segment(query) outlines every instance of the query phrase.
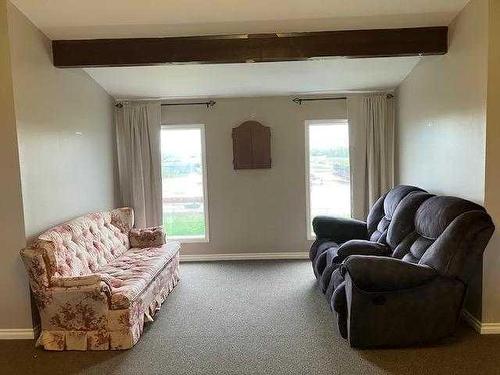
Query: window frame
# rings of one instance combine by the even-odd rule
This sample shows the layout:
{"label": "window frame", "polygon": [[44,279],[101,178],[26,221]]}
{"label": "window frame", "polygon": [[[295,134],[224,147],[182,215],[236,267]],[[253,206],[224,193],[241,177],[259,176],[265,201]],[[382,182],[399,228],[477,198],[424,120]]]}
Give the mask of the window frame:
{"label": "window frame", "polygon": [[[318,125],[331,124],[347,125],[349,128],[348,118],[344,119],[330,119],[308,120],[304,121],[305,127],[305,176],[306,198],[306,236],[307,240],[312,241],[316,240],[316,236],[312,230],[311,203],[310,178],[310,126]],[[349,164],[350,162],[350,152],[349,154]]]}
{"label": "window frame", "polygon": [[[204,219],[205,221],[205,234],[203,237],[195,236],[169,236],[167,232],[167,238],[184,243],[210,243],[209,215],[207,173],[206,151],[206,147],[205,124],[161,124],[161,130],[178,129],[200,129],[202,173],[203,193]],[[163,216],[163,202],[162,204],[162,218]],[[162,199],[163,197],[163,186],[162,188]],[[160,148],[160,154],[162,151],[160,146]],[[163,177],[162,182],[163,184]]]}

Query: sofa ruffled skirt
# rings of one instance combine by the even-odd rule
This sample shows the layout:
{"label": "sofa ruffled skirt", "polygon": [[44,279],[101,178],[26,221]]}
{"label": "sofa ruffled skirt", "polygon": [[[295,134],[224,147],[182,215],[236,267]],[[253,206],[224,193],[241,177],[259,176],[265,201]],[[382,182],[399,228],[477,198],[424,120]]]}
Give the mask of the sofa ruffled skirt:
{"label": "sofa ruffled skirt", "polygon": [[[160,309],[161,305],[179,282],[179,253],[177,252],[140,295],[125,309],[115,310],[102,307],[106,297],[103,293],[88,292],[88,296],[72,303],[67,300],[67,296],[58,304],[58,309],[52,314],[42,314],[42,327],[46,327],[41,333],[37,341],[36,345],[48,350],[60,351],[65,350],[116,350],[129,349],[137,343],[143,331],[144,323],[151,322]],[[57,300],[57,294],[52,297]]]}

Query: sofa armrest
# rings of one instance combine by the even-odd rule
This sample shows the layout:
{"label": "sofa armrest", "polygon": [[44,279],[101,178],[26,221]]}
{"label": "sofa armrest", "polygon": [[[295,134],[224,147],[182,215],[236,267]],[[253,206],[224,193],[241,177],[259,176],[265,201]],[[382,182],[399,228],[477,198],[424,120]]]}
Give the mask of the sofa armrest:
{"label": "sofa armrest", "polygon": [[134,248],[138,248],[159,247],[166,243],[166,235],[162,226],[158,226],[154,227],[140,229],[132,228],[129,233],[130,246]]}
{"label": "sofa armrest", "polygon": [[377,256],[381,256],[381,257],[390,255],[390,248],[386,245],[375,242],[364,240],[350,240],[341,245],[338,249],[336,255],[333,260],[333,263],[341,263],[350,256],[354,255]]}
{"label": "sofa armrest", "polygon": [[318,238],[325,238],[330,239],[340,244],[349,240],[356,239],[361,239],[365,240],[368,239],[368,233],[366,223],[362,221],[353,219],[324,216],[318,216],[313,219],[313,228],[314,232]]}
{"label": "sofa armrest", "polygon": [[[101,281],[94,284],[88,285],[65,287],[50,287],[36,299],[42,323],[43,331],[36,344],[56,350],[65,350],[65,339],[69,339],[67,335],[78,335],[85,331],[87,336],[94,336],[99,341],[92,341],[91,346],[106,348],[109,338],[101,336],[109,330],[108,322],[110,299],[110,291],[107,284]],[[55,332],[65,332],[58,342],[51,342]],[[88,343],[85,339],[80,350],[86,350]]]}
{"label": "sofa armrest", "polygon": [[394,258],[375,256],[366,256],[354,255],[347,258],[341,266],[341,272],[344,277],[348,273],[354,285],[360,289],[369,292],[381,292],[412,288],[422,285],[431,281],[440,275],[435,270],[427,266],[409,263]]}
{"label": "sofa armrest", "polygon": [[[424,276],[416,277],[405,289],[400,285],[401,289],[376,291],[367,291],[359,288],[349,274],[345,274],[344,290],[339,289],[337,294],[331,299],[332,306],[338,313],[339,327],[347,337],[351,346],[357,348],[388,347],[420,345],[438,340],[453,334],[459,319],[465,291],[465,284],[457,279],[438,275],[427,280]],[[426,267],[409,264],[419,270]]]}
{"label": "sofa armrest", "polygon": [[345,242],[339,247],[335,247],[328,249],[317,256],[314,262],[314,271],[317,277],[320,278],[319,284],[322,291],[326,291],[330,282],[330,277],[334,270],[340,267],[341,263],[347,258],[352,255],[363,255],[386,256],[390,255],[390,248],[386,245],[365,240],[350,240]]}
{"label": "sofa armrest", "polygon": [[80,276],[72,277],[53,277],[51,280],[51,286],[56,287],[66,287],[66,288],[70,287],[87,286],[97,284],[102,281],[101,276],[96,274],[91,274],[89,275]]}
{"label": "sofa armrest", "polygon": [[82,298],[86,298],[89,296],[94,296],[100,294],[107,297],[111,294],[109,285],[106,281],[102,280],[95,283],[89,284],[78,285],[68,286],[53,286],[47,290],[54,295],[62,295],[66,294],[69,296],[81,296]]}

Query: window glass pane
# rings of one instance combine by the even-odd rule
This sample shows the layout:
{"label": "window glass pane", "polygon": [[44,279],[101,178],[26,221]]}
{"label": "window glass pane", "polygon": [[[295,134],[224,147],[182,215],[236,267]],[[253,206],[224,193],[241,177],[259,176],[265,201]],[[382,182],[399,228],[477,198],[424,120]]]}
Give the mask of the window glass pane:
{"label": "window glass pane", "polygon": [[349,152],[348,129],[347,121],[343,122],[338,122],[315,124],[309,124],[309,174],[310,214],[311,222],[314,217],[320,215],[327,215],[343,217],[351,217]]}
{"label": "window glass pane", "polygon": [[163,216],[163,224],[169,237],[192,238],[206,238],[205,208],[204,201],[204,182],[202,150],[202,129],[198,127],[164,127],[161,132],[162,170]]}

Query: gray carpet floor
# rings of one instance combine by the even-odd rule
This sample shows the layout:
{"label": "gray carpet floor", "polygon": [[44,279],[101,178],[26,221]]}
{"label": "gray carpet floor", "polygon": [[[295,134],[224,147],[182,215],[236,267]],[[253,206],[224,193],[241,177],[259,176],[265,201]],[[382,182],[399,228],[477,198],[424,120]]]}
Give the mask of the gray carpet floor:
{"label": "gray carpet floor", "polygon": [[181,263],[181,282],[167,299],[154,322],[148,325],[139,343],[131,350],[116,352],[48,352],[34,348],[31,340],[0,341],[0,374],[72,374],[76,373],[95,374],[500,374],[500,336],[480,336],[463,324],[455,336],[438,345],[421,348],[354,351],[339,335],[334,328],[334,319],[323,296],[316,288],[309,261],[244,261],[234,262]]}

